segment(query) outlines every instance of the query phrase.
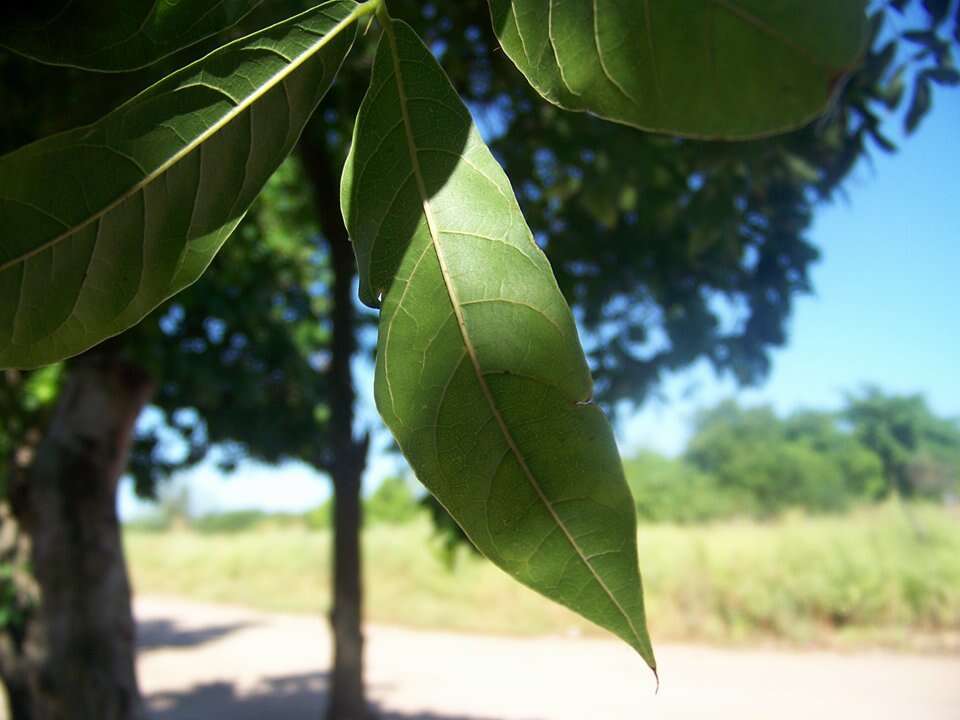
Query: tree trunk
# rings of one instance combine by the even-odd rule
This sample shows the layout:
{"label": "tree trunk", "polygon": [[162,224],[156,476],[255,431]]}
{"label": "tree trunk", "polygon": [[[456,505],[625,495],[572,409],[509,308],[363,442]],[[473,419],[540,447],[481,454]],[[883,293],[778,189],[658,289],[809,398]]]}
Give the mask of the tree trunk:
{"label": "tree trunk", "polygon": [[40,604],[29,627],[26,645],[32,717],[36,720],[141,720],[144,716],[135,671],[135,628],[116,506],[116,485],[127,463],[136,419],[149,398],[152,387],[146,375],[110,354],[90,354],[73,362],[48,429],[33,458],[19,464],[10,493],[15,514],[30,539],[32,569],[40,589]]}
{"label": "tree trunk", "polygon": [[334,655],[327,720],[367,720],[372,716],[366,700],[364,683],[362,618],[363,598],[360,533],[362,523],[361,478],[365,466],[368,443],[367,438],[356,440],[353,433],[355,394],[350,365],[357,349],[353,281],[356,270],[353,250],[341,218],[338,185],[327,155],[321,146],[304,140],[303,155],[314,189],[317,207],[333,270],[330,399],[333,456],[329,465],[334,487],[333,598],[331,617],[334,646]]}

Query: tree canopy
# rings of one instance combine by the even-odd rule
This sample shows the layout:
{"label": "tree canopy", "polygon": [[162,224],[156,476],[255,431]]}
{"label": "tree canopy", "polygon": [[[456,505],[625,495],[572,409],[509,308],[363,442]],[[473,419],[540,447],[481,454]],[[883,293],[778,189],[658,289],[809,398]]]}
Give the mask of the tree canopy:
{"label": "tree canopy", "polygon": [[956,493],[960,490],[960,425],[956,419],[950,420],[938,417],[931,411],[923,397],[919,395],[900,396],[887,394],[875,387],[867,387],[862,392],[849,394],[844,414],[858,440],[876,454],[882,463],[883,483],[881,490],[884,494],[895,492],[905,497],[919,496],[938,497],[949,491]]}

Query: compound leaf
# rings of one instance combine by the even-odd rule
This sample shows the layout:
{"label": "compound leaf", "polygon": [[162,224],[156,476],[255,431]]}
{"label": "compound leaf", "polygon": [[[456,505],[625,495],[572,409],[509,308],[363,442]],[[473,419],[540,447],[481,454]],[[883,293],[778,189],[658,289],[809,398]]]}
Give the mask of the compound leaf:
{"label": "compound leaf", "polygon": [[646,629],[637,554],[635,513],[610,425],[591,398],[592,382],[571,314],[545,258],[524,221],[508,179],[480,137],[465,106],[426,47],[405,23],[387,20],[375,61],[370,87],[360,109],[343,178],[341,203],[359,263],[362,301],[381,310],[375,385],[376,404],[416,473],[488,558],[525,584],[627,640],[653,668],[654,659]]}

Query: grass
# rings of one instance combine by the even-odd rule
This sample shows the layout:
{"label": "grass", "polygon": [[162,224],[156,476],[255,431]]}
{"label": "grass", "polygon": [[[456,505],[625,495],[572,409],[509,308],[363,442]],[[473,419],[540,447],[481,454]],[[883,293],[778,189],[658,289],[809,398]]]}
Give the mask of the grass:
{"label": "grass", "polygon": [[[905,508],[892,504],[839,517],[788,516],[773,523],[740,522],[691,527],[661,525],[640,528],[639,545],[651,630],[655,640],[730,642],[785,641],[795,644],[877,645],[956,649],[960,628],[960,514],[934,507]],[[425,518],[403,526],[376,526],[364,531],[366,619],[380,623],[484,633],[539,634],[596,632],[589,624],[516,583],[486,561],[463,552],[450,570]],[[169,594],[285,612],[322,613],[329,605],[330,533],[268,521],[249,531],[219,534],[178,529],[164,532],[127,531],[125,541],[136,591]]]}

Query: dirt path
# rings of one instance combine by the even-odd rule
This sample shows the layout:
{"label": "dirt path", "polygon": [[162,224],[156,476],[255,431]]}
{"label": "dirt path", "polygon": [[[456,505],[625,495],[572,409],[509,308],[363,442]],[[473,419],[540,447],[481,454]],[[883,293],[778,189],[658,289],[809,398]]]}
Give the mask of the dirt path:
{"label": "dirt path", "polygon": [[[567,638],[522,639],[481,637],[374,627],[368,633],[368,674],[371,693],[384,718],[395,720],[669,720],[709,718],[715,720],[960,720],[960,658],[877,653],[851,654],[719,650],[689,646],[660,646],[658,650],[662,687],[656,696],[652,677],[636,654],[616,642]],[[316,720],[324,699],[329,661],[327,630],[320,618],[264,614],[242,609],[151,597],[136,600],[142,650],[138,666],[154,720]]]}

